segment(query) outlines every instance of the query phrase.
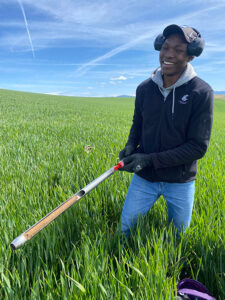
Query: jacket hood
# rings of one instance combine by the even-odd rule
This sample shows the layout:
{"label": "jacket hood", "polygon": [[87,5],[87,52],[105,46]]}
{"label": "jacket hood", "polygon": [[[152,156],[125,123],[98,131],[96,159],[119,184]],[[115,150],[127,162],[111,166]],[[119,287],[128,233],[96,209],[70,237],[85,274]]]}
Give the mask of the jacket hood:
{"label": "jacket hood", "polygon": [[196,73],[194,70],[194,69],[191,64],[188,63],[186,68],[182,74],[176,82],[172,85],[166,88],[163,87],[163,81],[161,67],[157,68],[152,74],[151,77],[154,83],[155,82],[158,86],[160,91],[164,97],[164,101],[166,101],[166,98],[171,91],[173,91],[172,113],[172,119],[174,115],[175,97],[175,89],[180,86],[186,83],[198,75]]}
{"label": "jacket hood", "polygon": [[159,88],[171,90],[171,89],[176,88],[191,80],[193,78],[197,76],[196,71],[195,73],[194,69],[190,63],[188,63],[186,68],[185,70],[180,77],[174,84],[167,88],[165,88],[163,87],[163,83],[161,67],[158,68],[153,72],[151,77],[154,82],[159,86]]}

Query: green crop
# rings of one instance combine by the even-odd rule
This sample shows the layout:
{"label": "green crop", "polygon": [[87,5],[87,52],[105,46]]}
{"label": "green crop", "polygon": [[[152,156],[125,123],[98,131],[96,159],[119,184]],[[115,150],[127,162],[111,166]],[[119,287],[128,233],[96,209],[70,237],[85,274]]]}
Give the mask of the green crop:
{"label": "green crop", "polygon": [[209,150],[203,159],[199,161],[199,166],[193,215],[191,225],[184,236],[178,242],[172,225],[167,224],[166,206],[164,200],[160,199],[146,217],[140,219],[137,228],[122,248],[120,244],[120,216],[123,203],[131,177],[128,173],[117,172],[101,184],[42,231],[22,248],[13,252],[10,247],[11,241],[64,201],[118,162],[118,154],[126,142],[131,124],[134,105],[134,98],[81,98],[44,95],[0,90],[0,182],[1,186],[0,201],[0,240],[0,299],[148,299],[157,300],[175,299],[176,286],[180,279],[187,277],[199,280],[207,286],[213,296],[220,300],[225,299],[225,183],[224,161],[225,141],[224,137],[225,119],[225,101],[215,100],[214,126]]}

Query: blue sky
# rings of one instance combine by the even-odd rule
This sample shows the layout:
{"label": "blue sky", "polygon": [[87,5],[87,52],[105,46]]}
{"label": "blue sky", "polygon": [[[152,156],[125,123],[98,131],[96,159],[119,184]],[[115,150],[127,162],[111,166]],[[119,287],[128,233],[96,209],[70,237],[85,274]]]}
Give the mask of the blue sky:
{"label": "blue sky", "polygon": [[188,0],[154,1],[150,0],[32,0],[0,0],[0,69],[1,75],[0,88],[61,95],[88,96],[103,96],[134,95],[137,85],[142,81],[150,76],[151,72],[159,66],[158,54],[153,47],[154,39],[169,24],[189,25],[199,30],[206,42],[204,52],[199,58],[195,58],[192,63],[198,75],[212,86],[214,90],[225,90],[225,0]]}

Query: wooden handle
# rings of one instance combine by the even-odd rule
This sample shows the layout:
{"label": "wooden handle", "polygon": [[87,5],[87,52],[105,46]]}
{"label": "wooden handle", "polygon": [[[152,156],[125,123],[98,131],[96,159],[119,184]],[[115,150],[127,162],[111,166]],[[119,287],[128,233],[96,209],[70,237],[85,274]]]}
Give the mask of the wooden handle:
{"label": "wooden handle", "polygon": [[25,232],[24,235],[27,240],[29,240],[45,227],[61,214],[76,202],[81,198],[80,196],[76,195],[74,195],[47,215],[42,219]]}

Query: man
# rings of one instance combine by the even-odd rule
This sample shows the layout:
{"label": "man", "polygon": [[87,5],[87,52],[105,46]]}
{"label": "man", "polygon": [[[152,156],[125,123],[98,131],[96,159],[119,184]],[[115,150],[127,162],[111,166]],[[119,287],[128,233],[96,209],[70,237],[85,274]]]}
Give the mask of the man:
{"label": "man", "polygon": [[177,25],[170,25],[164,29],[163,33],[155,39],[155,49],[160,51],[159,59],[161,67],[155,70],[150,78],[140,84],[137,88],[133,121],[127,144],[119,155],[125,166],[120,170],[135,173],[130,184],[123,208],[121,222],[121,232],[129,236],[131,228],[136,224],[138,216],[147,214],[155,202],[162,194],[167,204],[169,222],[173,221],[178,234],[189,226],[191,219],[194,196],[194,188],[197,170],[197,160],[202,158],[208,148],[212,125],[213,103],[213,92],[210,86],[198,77],[193,68],[189,63],[194,57],[200,55],[204,47],[204,41],[198,31],[190,27],[181,27]]}

